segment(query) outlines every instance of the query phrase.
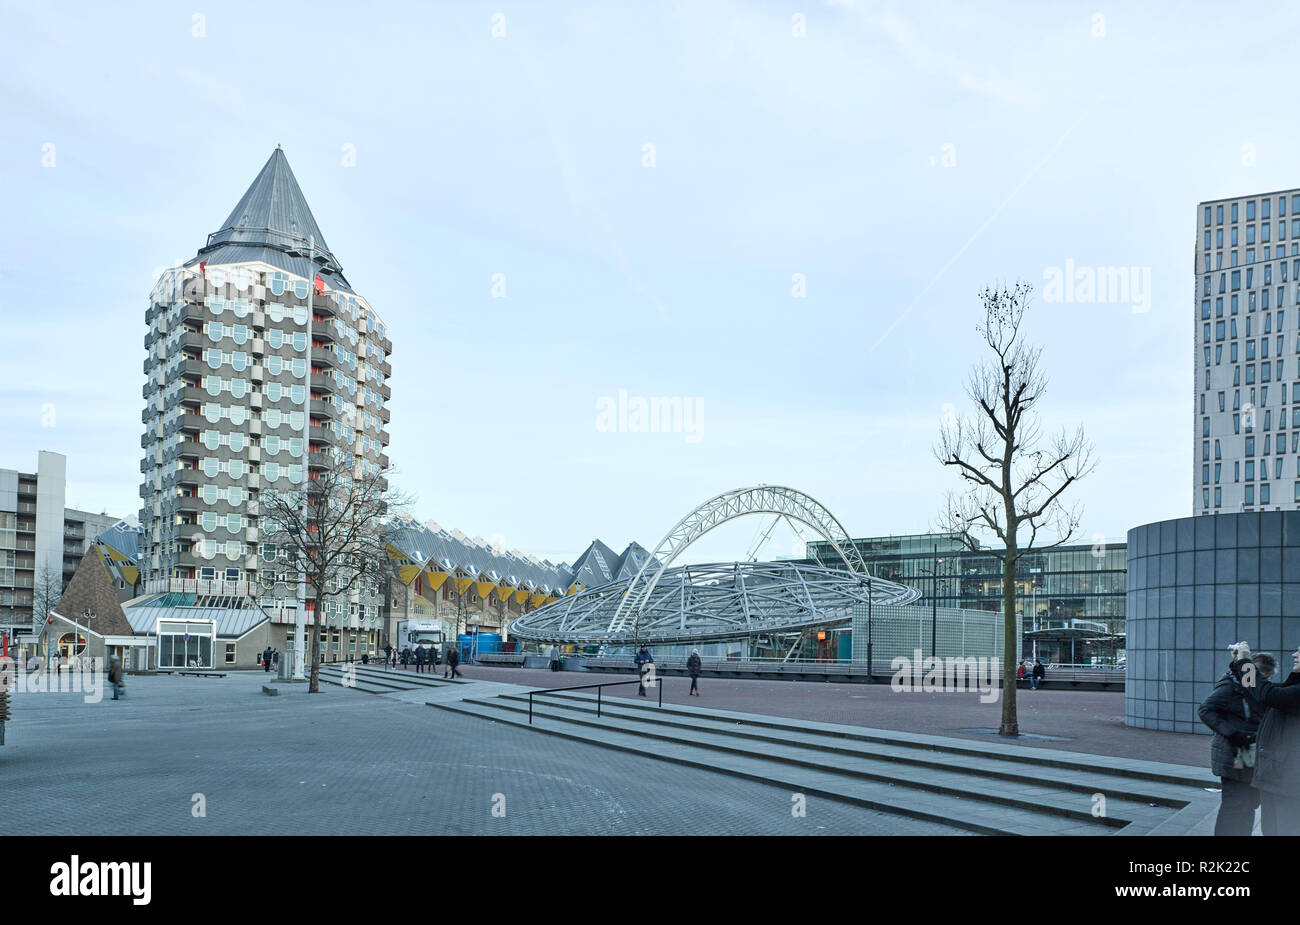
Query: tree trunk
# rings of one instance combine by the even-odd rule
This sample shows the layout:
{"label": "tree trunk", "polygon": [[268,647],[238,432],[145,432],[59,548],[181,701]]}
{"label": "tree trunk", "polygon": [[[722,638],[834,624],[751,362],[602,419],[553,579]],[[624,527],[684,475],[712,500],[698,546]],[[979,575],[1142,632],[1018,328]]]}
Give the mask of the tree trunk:
{"label": "tree trunk", "polygon": [[1009,530],[1004,563],[1003,588],[1004,622],[1004,642],[1001,722],[998,735],[1009,736],[1018,736],[1016,669],[1019,661],[1020,640],[1016,631],[1015,596],[1015,579],[1018,550],[1014,532]]}
{"label": "tree trunk", "polygon": [[313,611],[310,654],[311,658],[309,693],[319,693],[319,661],[320,649],[319,600],[316,607]]}

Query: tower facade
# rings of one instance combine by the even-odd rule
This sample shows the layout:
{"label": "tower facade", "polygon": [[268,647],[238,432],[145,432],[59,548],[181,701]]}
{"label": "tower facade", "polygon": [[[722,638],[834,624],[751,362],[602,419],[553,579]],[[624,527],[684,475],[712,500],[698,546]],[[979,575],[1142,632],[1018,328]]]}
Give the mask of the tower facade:
{"label": "tower facade", "polygon": [[[372,475],[387,468],[391,343],[385,326],[364,297],[353,290],[315,221],[281,149],[277,148],[220,228],[210,236],[191,261],[163,273],[152,290],[147,316],[142,458],[140,564],[147,591],[173,591],[202,598],[254,597],[277,621],[292,622],[299,576],[278,569],[276,550],[262,543],[259,500],[265,491],[291,490],[312,475],[309,454],[334,448]],[[381,588],[377,587],[331,606],[336,627],[378,625]]]}
{"label": "tower facade", "polygon": [[1192,507],[1196,515],[1300,508],[1300,340],[1297,335],[1300,308],[1300,189],[1200,203],[1197,209],[1195,367],[1195,445]]}

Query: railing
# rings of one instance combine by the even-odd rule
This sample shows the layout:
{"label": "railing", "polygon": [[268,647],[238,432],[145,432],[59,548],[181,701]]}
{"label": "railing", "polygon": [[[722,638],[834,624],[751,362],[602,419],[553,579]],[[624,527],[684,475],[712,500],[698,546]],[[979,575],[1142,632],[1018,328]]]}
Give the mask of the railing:
{"label": "railing", "polygon": [[[597,718],[601,717],[602,697],[602,691],[603,687],[631,684],[636,684],[640,685],[646,682],[639,678],[633,681],[606,682],[598,684],[584,685],[572,687],[548,689],[530,691],[528,695],[529,703],[529,724],[532,725],[533,715],[533,698],[535,694],[545,694],[595,688],[597,689]],[[663,678],[657,675],[648,682],[655,685],[658,690],[658,706],[662,709]]]}

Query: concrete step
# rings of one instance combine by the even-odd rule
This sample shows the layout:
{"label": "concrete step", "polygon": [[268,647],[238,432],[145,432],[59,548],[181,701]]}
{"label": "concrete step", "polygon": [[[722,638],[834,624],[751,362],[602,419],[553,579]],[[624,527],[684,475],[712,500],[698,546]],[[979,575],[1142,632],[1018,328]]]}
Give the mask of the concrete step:
{"label": "concrete step", "polygon": [[[833,733],[794,725],[757,726],[751,723],[738,723],[734,715],[718,715],[690,708],[662,712],[656,707],[620,698],[602,699],[601,715],[634,719],[642,718],[666,728],[713,733],[756,742],[793,746],[830,754],[864,758],[896,765],[896,773],[906,773],[907,767],[944,771],[959,766],[963,774],[1001,780],[1017,786],[1039,786],[1048,778],[1055,788],[1087,795],[1090,809],[1092,794],[1102,793],[1110,800],[1117,797],[1145,805],[1153,803],[1177,809],[1187,805],[1192,795],[1202,787],[1200,778],[1172,783],[1146,780],[1096,766],[1085,768],[1045,766],[1034,761],[1042,755],[1025,757],[966,752],[958,754],[935,748],[929,743],[917,744],[894,736],[866,735],[854,737],[838,726]],[[535,700],[567,705],[594,717],[597,710],[594,698],[563,694],[535,695]],[[527,695],[503,695],[526,706]]]}
{"label": "concrete step", "polygon": [[399,677],[379,677],[358,671],[353,676],[353,684],[344,684],[345,672],[331,666],[327,669],[323,667],[320,673],[321,680],[340,686],[348,687],[372,693],[387,693],[426,689],[441,685],[428,684],[412,681]]}
{"label": "concrete step", "polygon": [[925,820],[982,834],[1059,834],[1082,835],[1106,834],[1112,830],[1105,820],[1071,818],[1006,803],[990,802],[970,794],[934,792],[918,786],[901,785],[809,763],[795,763],[773,753],[771,747],[751,752],[713,748],[671,737],[649,737],[641,730],[625,731],[603,721],[581,722],[553,713],[550,705],[535,710],[535,725],[528,726],[526,710],[520,714],[516,704],[499,698],[430,704],[438,708],[531,729],[538,732],[771,784],[791,791]]}
{"label": "concrete step", "polygon": [[[1010,740],[982,741],[929,734],[854,726],[665,703],[661,709],[652,701],[625,697],[604,697],[601,704],[620,706],[656,715],[685,717],[759,730],[774,730],[784,733],[816,732],[831,739],[887,745],[902,745],[970,758],[990,757],[1015,761],[1045,769],[1112,773],[1136,780],[1163,783],[1198,791],[1205,787],[1219,787],[1221,782],[1206,768],[1018,745]],[[596,701],[595,695],[575,692],[534,695],[538,698],[557,698],[592,704]]]}
{"label": "concrete step", "polygon": [[[823,747],[806,737],[802,739],[749,735],[742,729],[720,730],[680,721],[667,725],[658,717],[636,709],[617,708],[597,719],[594,705],[536,703],[534,709],[536,719],[559,719],[592,728],[619,728],[652,739],[689,744],[700,748],[748,756],[778,758],[786,763],[907,788],[964,797],[1060,817],[1051,825],[1060,826],[1064,820],[1116,828],[1131,824],[1150,829],[1186,805],[1187,800],[1167,803],[1125,796],[1099,785],[1062,786],[1057,779],[1015,773],[1014,768],[1006,768],[1006,775],[971,773],[971,760],[917,763],[900,760],[896,755],[887,760],[867,748]],[[527,716],[527,698],[516,696],[498,697],[502,705],[514,701],[510,709]],[[1100,792],[1106,796],[1106,815],[1093,817],[1093,794]]]}
{"label": "concrete step", "polygon": [[[389,669],[355,663],[353,665],[357,677],[365,676],[374,679],[378,682],[386,680],[390,681],[397,680],[415,686],[427,686],[434,687],[448,685],[461,685],[474,683],[470,679],[462,678],[451,679],[442,677],[441,672],[425,672],[417,673],[412,670],[400,669]],[[341,670],[344,666],[331,664],[329,668]]]}

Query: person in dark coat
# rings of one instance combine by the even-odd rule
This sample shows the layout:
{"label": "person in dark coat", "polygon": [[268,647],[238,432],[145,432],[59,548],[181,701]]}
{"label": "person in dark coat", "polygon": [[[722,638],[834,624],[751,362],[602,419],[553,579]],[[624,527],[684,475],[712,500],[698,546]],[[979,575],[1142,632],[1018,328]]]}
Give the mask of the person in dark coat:
{"label": "person in dark coat", "polygon": [[414,653],[414,659],[417,673],[422,673],[424,664],[426,652],[423,644],[419,644]]}
{"label": "person in dark coat", "polygon": [[1256,751],[1253,784],[1261,796],[1261,828],[1264,835],[1300,835],[1300,649],[1292,655],[1293,670],[1282,684],[1275,683],[1256,669],[1248,673],[1245,666],[1253,664],[1250,659],[1238,659],[1229,666],[1253,708],[1265,711],[1256,736]]}
{"label": "person in dark coat", "polygon": [[653,659],[648,650],[647,646],[642,644],[634,659],[639,680],[638,693],[641,696],[646,696],[646,676],[654,670],[646,665],[653,665]]}
{"label": "person in dark coat", "polygon": [[445,678],[449,676],[453,678],[462,677],[458,671],[458,666],[460,658],[458,649],[454,646],[449,646],[447,651],[446,662],[446,669],[444,673]]}
{"label": "person in dark coat", "polygon": [[262,655],[262,659],[264,670],[264,672],[269,672],[271,667],[272,655],[272,649],[268,645]]}
{"label": "person in dark coat", "polygon": [[122,661],[119,656],[113,655],[110,660],[108,675],[108,679],[113,689],[113,695],[112,700],[119,700],[120,698],[123,672]]}
{"label": "person in dark coat", "polygon": [[[1215,733],[1211,746],[1211,770],[1222,781],[1221,802],[1215,826],[1215,836],[1249,836],[1253,828],[1255,811],[1260,802],[1260,793],[1253,785],[1254,771],[1239,754],[1254,743],[1264,711],[1253,706],[1228,670],[1216,683],[1213,689],[1198,709],[1198,717]],[[1276,660],[1265,652],[1252,657],[1258,672],[1265,678],[1272,676],[1276,666]]]}
{"label": "person in dark coat", "polygon": [[1037,690],[1045,678],[1045,669],[1040,660],[1035,659],[1034,665],[1031,672],[1031,689]]}
{"label": "person in dark coat", "polygon": [[393,648],[390,644],[386,644],[384,648],[385,656],[385,666],[390,665],[392,661]]}
{"label": "person in dark coat", "polygon": [[410,664],[411,652],[409,646],[405,646],[401,653],[401,662],[404,667]]}
{"label": "person in dark coat", "polygon": [[699,696],[698,685],[698,680],[702,666],[702,661],[697,648],[693,650],[687,661],[687,670],[691,680],[690,695]]}

